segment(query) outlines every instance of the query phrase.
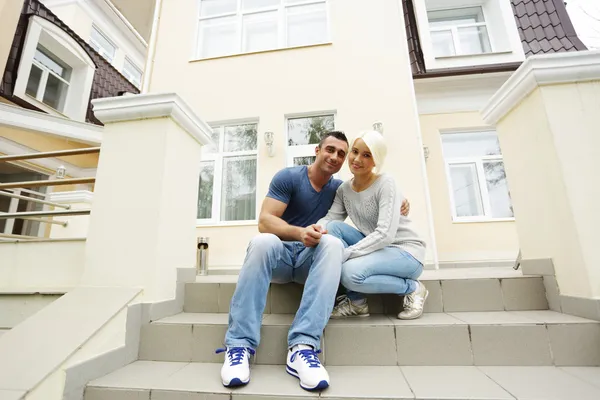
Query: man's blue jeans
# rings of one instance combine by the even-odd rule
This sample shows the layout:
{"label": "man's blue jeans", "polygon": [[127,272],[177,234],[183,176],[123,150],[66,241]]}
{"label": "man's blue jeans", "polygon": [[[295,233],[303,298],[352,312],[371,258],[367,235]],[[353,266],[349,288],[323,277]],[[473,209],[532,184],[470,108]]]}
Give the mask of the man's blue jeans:
{"label": "man's blue jeans", "polygon": [[255,349],[259,346],[261,324],[270,282],[277,283],[297,282],[304,285],[301,303],[288,334],[288,344],[290,348],[298,344],[304,344],[320,349],[321,336],[332,312],[341,272],[343,245],[339,239],[330,235],[323,235],[315,248],[305,247],[301,242],[284,242],[272,234],[260,234],[251,240],[230,306],[229,325],[224,344],[228,347],[247,347]]}
{"label": "man's blue jeans", "polygon": [[[348,291],[347,295],[352,300],[357,300],[367,297],[362,293],[389,293],[403,295],[414,292],[417,287],[416,279],[421,275],[424,266],[411,255],[400,248],[389,246],[364,256],[354,258],[344,262],[342,266],[341,283]],[[365,237],[360,231],[345,223],[338,221],[332,221],[327,224],[326,228],[329,234],[340,239],[345,247],[352,246]]]}

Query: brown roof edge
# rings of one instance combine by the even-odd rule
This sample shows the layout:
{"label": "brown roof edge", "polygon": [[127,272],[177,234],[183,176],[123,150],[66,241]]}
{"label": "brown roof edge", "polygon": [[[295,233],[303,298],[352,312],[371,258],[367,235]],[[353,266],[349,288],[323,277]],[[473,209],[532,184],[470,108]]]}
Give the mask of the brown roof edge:
{"label": "brown roof edge", "polygon": [[495,64],[472,67],[473,66],[442,69],[430,71],[420,74],[413,74],[413,79],[422,79],[455,76],[467,75],[482,74],[504,72],[511,72],[517,70],[522,63],[520,62],[514,62],[512,63],[507,63]]}
{"label": "brown roof edge", "polygon": [[571,41],[577,50],[587,50],[587,48],[583,42],[579,38],[574,27],[570,17],[567,12],[564,0],[552,0],[555,7],[562,26],[568,39]]}

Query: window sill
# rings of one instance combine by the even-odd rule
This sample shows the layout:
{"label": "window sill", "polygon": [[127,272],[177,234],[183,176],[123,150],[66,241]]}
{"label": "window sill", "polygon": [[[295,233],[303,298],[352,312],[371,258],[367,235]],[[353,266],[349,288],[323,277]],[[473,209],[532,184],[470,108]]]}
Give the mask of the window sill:
{"label": "window sill", "polygon": [[71,119],[66,115],[49,106],[35,98],[26,93],[22,96],[18,96],[27,102],[38,108],[44,112],[51,115],[67,119]]}
{"label": "window sill", "polygon": [[289,47],[275,49],[256,51],[255,52],[239,53],[234,54],[211,57],[203,58],[193,58],[189,60],[190,63],[221,59],[238,57],[259,54],[278,52],[285,51],[300,49],[318,47],[331,46],[333,42],[328,42],[324,43],[315,44]]}
{"label": "window sill", "polygon": [[240,221],[236,221],[214,222],[213,221],[207,222],[197,221],[196,228],[203,228],[224,227],[228,227],[251,226],[258,226],[258,220]]}
{"label": "window sill", "polygon": [[514,222],[516,218],[512,217],[514,218],[467,218],[453,218],[452,224],[462,224],[481,223],[485,223],[508,222]]}
{"label": "window sill", "polygon": [[511,54],[514,52],[512,51],[499,51],[495,52],[482,53],[470,54],[464,54],[448,56],[435,56],[434,59],[437,60],[463,59],[474,58],[474,57],[478,58],[482,58],[492,56],[494,56]]}

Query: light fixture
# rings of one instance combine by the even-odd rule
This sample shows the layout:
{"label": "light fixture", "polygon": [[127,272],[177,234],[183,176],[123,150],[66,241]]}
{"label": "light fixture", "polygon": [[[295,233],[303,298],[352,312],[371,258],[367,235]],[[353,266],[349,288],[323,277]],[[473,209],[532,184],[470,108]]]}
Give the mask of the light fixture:
{"label": "light fixture", "polygon": [[273,146],[274,140],[274,133],[269,131],[268,131],[264,133],[264,139],[266,146],[267,144],[268,154],[271,157],[275,156],[274,155],[274,150]]}
{"label": "light fixture", "polygon": [[423,152],[425,160],[426,161],[427,161],[430,155],[430,151],[428,146],[423,146]]}
{"label": "light fixture", "polygon": [[57,179],[61,179],[65,178],[66,172],[66,168],[62,165],[57,168],[56,173],[55,175]]}
{"label": "light fixture", "polygon": [[381,134],[383,134],[383,123],[380,121],[376,121],[378,122],[373,123],[373,129]]}

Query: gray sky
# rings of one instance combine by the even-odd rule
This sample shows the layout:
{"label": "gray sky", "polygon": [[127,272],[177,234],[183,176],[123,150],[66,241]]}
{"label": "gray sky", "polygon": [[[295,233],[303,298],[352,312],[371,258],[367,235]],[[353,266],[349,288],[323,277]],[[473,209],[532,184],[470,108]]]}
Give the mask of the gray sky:
{"label": "gray sky", "polygon": [[593,48],[600,49],[600,0],[566,0],[567,6],[567,10],[580,39],[584,42],[589,49]]}

